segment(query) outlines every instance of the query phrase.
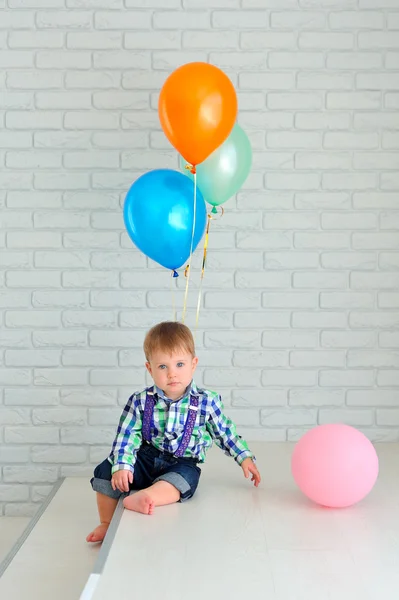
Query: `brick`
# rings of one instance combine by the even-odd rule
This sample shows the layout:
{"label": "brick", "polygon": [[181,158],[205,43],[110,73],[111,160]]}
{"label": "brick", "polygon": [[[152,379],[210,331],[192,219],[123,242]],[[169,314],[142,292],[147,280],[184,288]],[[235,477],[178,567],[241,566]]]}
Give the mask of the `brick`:
{"label": "brick", "polygon": [[54,190],[63,190],[86,189],[89,185],[89,175],[85,173],[57,172],[43,172],[35,174],[34,179],[34,185],[35,189]]}
{"label": "brick", "polygon": [[22,268],[31,267],[33,262],[33,258],[31,253],[27,252],[17,252],[7,251],[6,253],[0,254],[0,268]]}
{"label": "brick", "polygon": [[0,484],[0,502],[19,502],[29,500],[29,485],[14,485]]}
{"label": "brick", "polygon": [[379,308],[399,308],[399,293],[389,292],[382,292],[378,294],[378,304]]}
{"label": "brick", "polygon": [[[381,348],[390,348],[397,349],[398,347],[398,342],[399,336],[398,332],[394,331],[395,332],[386,331],[388,332],[381,332],[379,335],[379,344]],[[397,308],[397,306],[390,306],[387,308]]]}
{"label": "brick", "polygon": [[263,263],[263,257],[261,252],[243,252],[234,257],[231,252],[217,251],[212,251],[207,257],[207,268],[213,270],[219,270],[242,268],[246,268],[249,264],[256,269],[262,269]]}
{"label": "brick", "polygon": [[216,10],[212,12],[212,27],[216,28],[233,29],[238,27],[241,28],[249,28],[253,29],[260,28],[266,28],[268,24],[268,15],[266,11],[247,11],[243,10],[237,11],[226,11],[228,10],[220,11]]}
{"label": "brick", "polygon": [[0,173],[0,188],[12,190],[12,189],[21,190],[28,190],[32,188],[32,175],[28,173],[24,174],[15,171],[13,172],[6,172]]}
{"label": "brick", "polygon": [[382,174],[381,173],[380,180],[380,185],[381,189],[386,190],[394,189],[395,190],[399,189],[399,174],[395,172],[390,173]]}
{"label": "brick", "polygon": [[62,114],[57,112],[35,111],[30,112],[16,111],[9,111],[6,115],[6,127],[10,129],[60,129],[62,126]]}
{"label": "brick", "polygon": [[390,212],[386,213],[380,213],[380,225],[381,229],[389,229],[394,230],[399,228],[399,212]]}
{"label": "brick", "polygon": [[6,282],[8,287],[13,288],[35,288],[46,287],[44,288],[52,287],[57,288],[60,284],[60,273],[54,272],[44,272],[8,271],[6,274]]}
{"label": "brick", "polygon": [[132,152],[122,152],[121,157],[121,165],[122,169],[137,170],[143,170],[153,168],[166,168],[173,169],[176,165],[176,156],[169,151],[167,152],[153,152],[134,151]]}
{"label": "brick", "polygon": [[[269,130],[277,130],[291,128],[294,122],[293,116],[294,115],[282,112],[269,112],[259,111],[255,112],[252,107],[251,112],[246,112],[241,115],[240,120],[241,126],[247,130],[249,130],[249,135],[254,133],[250,130],[259,131],[259,127]],[[293,168],[289,166],[293,163],[291,154],[280,155],[278,160],[273,161],[272,157],[275,153],[265,153],[263,152],[258,154],[260,161],[267,159],[271,165],[276,164],[280,166],[284,165],[285,168]],[[265,136],[262,130],[262,149],[264,146],[264,142]],[[258,168],[264,165],[263,162]],[[256,155],[252,158],[256,159]]]}
{"label": "brick", "polygon": [[263,90],[267,89],[272,90],[281,90],[292,89],[294,86],[294,77],[292,73],[281,72],[279,73],[276,72],[272,73],[239,73],[239,86],[241,89],[256,90]]}
{"label": "brick", "polygon": [[300,407],[315,407],[338,406],[343,406],[345,401],[345,394],[343,390],[336,389],[328,390],[323,390],[319,388],[315,389],[293,389],[289,391],[289,400],[288,402],[289,406]]}
{"label": "brick", "polygon": [[32,412],[32,423],[37,426],[48,425],[84,425],[87,421],[87,413],[86,409],[79,409],[75,408],[35,408]]}
{"label": "brick", "polygon": [[337,252],[323,253],[321,257],[321,264],[323,268],[330,269],[336,269],[343,270],[347,269],[364,270],[372,270],[376,268],[377,264],[377,258],[375,254],[371,253],[356,253],[352,252]]}
{"label": "brick", "polygon": [[370,426],[374,424],[374,410],[350,409],[346,407],[343,409],[331,409],[321,408],[319,411],[319,415],[318,422],[320,425],[334,423],[341,423],[355,427],[358,426]]}
{"label": "brick", "polygon": [[322,329],[322,328],[337,329],[345,328],[347,325],[347,315],[343,312],[303,312],[298,311],[293,313],[292,320],[292,325],[294,328],[309,329],[313,328]]}
{"label": "brick", "polygon": [[238,46],[239,35],[238,32],[232,31],[203,31],[199,32],[195,31],[183,31],[182,44],[182,48],[195,49],[213,49],[220,48],[224,50],[229,48],[235,50]]}
{"label": "brick", "polygon": [[399,352],[382,351],[379,349],[378,351],[366,350],[349,351],[347,357],[347,363],[348,367],[373,367],[380,368],[382,367],[399,368]]}
{"label": "brick", "polygon": [[362,221],[359,223],[358,213],[351,213],[347,211],[342,213],[336,212],[324,213],[321,218],[322,229],[335,229],[339,230],[348,229],[352,230],[355,229],[375,229],[379,223],[376,215],[372,213],[362,213]]}
{"label": "brick", "polygon": [[384,106],[387,108],[399,108],[399,93],[395,92],[389,92],[384,95]]}
{"label": "brick", "polygon": [[235,275],[235,285],[237,289],[268,289],[281,288],[285,289],[289,287],[291,278],[290,273],[282,272],[273,272],[267,273],[263,272],[237,271]]}
{"label": "brick", "polygon": [[73,112],[65,114],[64,125],[66,129],[90,130],[95,129],[117,129],[119,125],[119,115],[116,113],[95,111],[97,112]]}
{"label": "brick", "polygon": [[79,389],[74,388],[70,389],[63,387],[60,392],[62,404],[69,406],[114,406],[117,402],[117,395],[116,390],[109,390],[101,389],[103,390],[85,388]]}
{"label": "brick", "polygon": [[274,368],[283,367],[288,365],[288,353],[284,351],[278,352],[274,351],[252,351],[234,351],[233,365],[239,367],[267,367]]}
{"label": "brick", "polygon": [[55,153],[37,152],[30,150],[29,151],[7,152],[6,157],[6,167],[14,169],[38,169],[57,168],[61,167],[62,161],[62,156]]}
{"label": "brick", "polygon": [[242,249],[290,249],[292,246],[292,233],[288,232],[276,232],[256,233],[252,232],[248,234],[247,232],[237,232],[237,248]]}
{"label": "brick", "polygon": [[338,69],[359,70],[363,69],[367,70],[374,69],[378,69],[382,68],[383,57],[380,53],[364,52],[331,52],[327,55],[326,66],[330,69]]}
{"label": "brick", "polygon": [[119,153],[110,151],[106,152],[96,151],[91,151],[89,155],[87,152],[66,152],[64,155],[64,166],[68,169],[90,169],[97,168],[101,169],[114,168],[118,168],[119,164]]}
{"label": "brick", "polygon": [[399,423],[399,410],[394,408],[388,409],[378,409],[376,412],[376,421],[377,425],[388,426],[397,426]]}
{"label": "brick", "polygon": [[277,109],[281,110],[288,109],[293,109],[310,110],[322,108],[323,101],[321,95],[314,93],[297,93],[293,92],[291,93],[271,92],[267,94],[267,105],[269,109]]}
{"label": "brick", "polygon": [[14,30],[9,32],[8,41],[9,48],[30,48],[34,49],[38,48],[40,49],[47,48],[61,48],[64,43],[64,34],[60,31],[39,31],[41,30],[27,32]]}
{"label": "brick", "polygon": [[395,387],[399,385],[399,374],[397,369],[393,370],[382,370],[378,372],[377,379],[377,384],[380,386]]}
{"label": "brick", "polygon": [[[127,132],[120,132],[116,133],[110,132],[99,132],[93,134],[92,139],[93,147],[104,148],[104,149],[111,148],[126,148],[130,149],[135,148],[139,148],[143,149],[147,148],[149,144],[148,133],[146,132],[137,132],[133,133]],[[100,206],[99,208],[104,208]]]}
{"label": "brick", "polygon": [[326,107],[329,109],[379,109],[381,105],[381,96],[380,92],[365,91],[363,92],[351,92],[328,92],[326,98]]}
{"label": "brick", "polygon": [[58,253],[50,252],[40,251],[35,253],[35,266],[39,268],[88,268],[90,260],[89,254],[74,252],[62,252]]}
{"label": "brick", "polygon": [[126,49],[138,49],[147,51],[150,47],[153,51],[160,50],[164,50],[179,49],[181,45],[181,32],[177,31],[164,31],[161,30],[157,31],[148,31],[144,32],[140,31],[131,32],[127,32],[124,37],[124,44]]}
{"label": "brick", "polygon": [[15,10],[2,10],[2,19],[0,25],[0,29],[11,30],[18,29],[33,29],[34,25],[34,13],[25,11],[20,11],[13,9]]}
{"label": "brick", "polygon": [[101,30],[123,30],[121,31],[132,29],[136,30],[145,29],[149,29],[151,26],[151,13],[146,11],[128,11],[96,11],[94,15],[94,25],[96,29]]}
{"label": "brick", "polygon": [[399,266],[399,253],[393,254],[395,253],[381,253],[379,259],[379,263],[380,269],[387,270],[392,270],[390,271],[398,270]]}
{"label": "brick", "polygon": [[15,466],[11,467],[4,467],[3,472],[4,482],[28,483],[49,482],[55,482],[58,477],[58,471],[57,467],[52,467],[48,466],[44,467],[31,467],[27,469],[25,466]]}
{"label": "brick", "polygon": [[143,341],[141,332],[117,331],[91,331],[89,337],[91,347],[107,347],[111,348],[118,347],[141,347]]}
{"label": "brick", "polygon": [[395,233],[378,233],[364,232],[362,233],[354,233],[352,242],[354,249],[363,250],[370,250],[374,249],[387,250],[399,248],[399,244],[398,235]]}
{"label": "brick", "polygon": [[[84,88],[92,90],[94,89],[113,88],[118,89],[120,88],[121,74],[117,72],[103,71],[105,72],[97,72],[77,71],[69,70],[65,76],[65,87],[69,89],[80,89]],[[94,68],[96,68],[97,53],[95,53],[93,57]]]}
{"label": "brick", "polygon": [[347,404],[350,406],[368,406],[373,408],[377,406],[399,406],[399,390],[391,390],[377,389],[375,390],[348,390],[347,395]]}
{"label": "brick", "polygon": [[293,288],[312,289],[312,288],[319,289],[341,289],[347,287],[347,276],[345,272],[329,272],[324,271],[320,272],[301,272],[293,274]]}
{"label": "brick", "polygon": [[0,448],[0,463],[8,464],[11,463],[28,463],[30,459],[30,449],[25,447],[11,446]]}
{"label": "brick", "polygon": [[[5,442],[8,444],[55,444],[59,443],[59,428],[53,427],[40,427],[35,428],[31,426],[29,427],[5,427]],[[31,471],[25,466],[21,468],[26,472]],[[37,483],[37,479],[33,481]]]}
{"label": "brick", "polygon": [[[141,308],[145,307],[145,293],[143,290],[130,292],[124,291],[92,290],[90,297],[90,303],[92,307],[99,308]],[[164,293],[161,297],[165,298]]]}
{"label": "brick", "polygon": [[[399,78],[397,74],[391,73],[378,72],[376,73],[372,72],[370,73],[358,73],[356,76],[356,86],[358,89],[373,90],[385,90],[389,89],[394,90],[399,90]],[[396,39],[398,34],[394,34]],[[385,36],[387,31],[382,34]],[[399,42],[397,38],[398,46]]]}
{"label": "brick", "polygon": [[[154,52],[153,54],[152,65],[154,69],[174,70],[186,63],[186,61],[191,62],[206,62],[207,58],[207,55],[205,51],[185,51],[183,54],[181,50],[175,51]],[[151,107],[155,109],[157,108],[157,102]]]}
{"label": "brick", "polygon": [[318,192],[295,193],[295,208],[300,209],[308,209],[312,208],[321,209],[349,208],[351,205],[349,201],[349,194],[346,192],[329,192],[324,191]]}
{"label": "brick", "polygon": [[102,110],[114,109],[131,110],[138,110],[150,108],[150,100],[148,92],[137,92],[115,91],[111,92],[107,91],[93,92],[93,104],[95,108]]}
{"label": "brick", "polygon": [[373,113],[362,112],[354,115],[354,127],[360,129],[399,129],[399,118],[397,112],[393,112]]}
{"label": "brick", "polygon": [[20,50],[3,50],[0,54],[0,69],[7,69],[32,68],[34,65],[33,61],[34,55],[28,51]]}
{"label": "brick", "polygon": [[324,173],[322,177],[322,187],[326,189],[339,190],[348,190],[355,189],[353,190],[371,189],[376,188],[377,175],[373,173]]}
{"label": "brick", "polygon": [[319,29],[324,28],[326,20],[326,15],[320,12],[302,11],[283,11],[281,12],[272,12],[270,18],[270,23],[272,28],[283,29],[288,29],[294,31],[301,29]]}
{"label": "brick", "polygon": [[387,52],[385,56],[385,67],[386,69],[390,69],[397,70],[399,65],[399,52]]}
{"label": "brick", "polygon": [[399,273],[369,273],[353,272],[351,275],[351,287],[354,289],[396,289],[399,285]]}
{"label": "brick", "polygon": [[202,9],[201,11],[174,11],[170,10],[166,11],[154,11],[152,19],[154,29],[167,29],[171,30],[176,29],[186,31],[192,29],[209,29],[211,21],[211,14]]}
{"label": "brick", "polygon": [[89,232],[64,233],[63,240],[65,248],[92,249],[108,249],[113,250],[118,248],[119,237],[117,232],[106,232],[93,231]]}
{"label": "brick", "polygon": [[49,292],[47,291],[34,291],[33,296],[32,303],[34,307],[43,308],[47,308],[58,307],[62,308],[75,307],[84,307],[88,305],[88,294],[84,292],[56,291]]}
{"label": "brick", "polygon": [[11,232],[7,234],[7,244],[9,248],[23,249],[30,248],[59,248],[61,245],[61,234],[56,232],[44,232],[30,232],[26,233],[18,232]]}
{"label": "brick", "polygon": [[[132,312],[123,312],[123,311],[119,313],[119,323],[120,327],[125,328],[144,328],[149,329],[153,324],[153,318],[152,314],[148,314],[148,311],[137,311]],[[158,318],[160,320],[169,320],[171,314],[170,309],[165,309],[157,312]]]}
{"label": "brick", "polygon": [[336,49],[351,49],[354,45],[354,38],[353,33],[331,32],[322,31],[318,32],[308,32],[307,31],[299,33],[298,42],[299,48],[310,49],[325,49],[329,50]]}
{"label": "brick", "polygon": [[260,340],[260,334],[255,331],[217,331],[210,333],[205,332],[204,341],[205,347],[214,348],[222,348],[226,347],[228,348],[232,347],[249,348],[256,346]]}
{"label": "brick", "polygon": [[265,269],[270,270],[277,269],[275,270],[287,269],[294,270],[302,269],[317,268],[319,264],[319,257],[317,253],[297,252],[269,252],[265,253],[264,264]]}
{"label": "brick", "polygon": [[298,72],[297,81],[297,88],[307,90],[350,90],[353,86],[353,78],[351,73],[337,73],[310,71]]}
{"label": "brick", "polygon": [[287,394],[285,390],[267,390],[266,394],[263,390],[247,390],[233,390],[232,407],[253,408],[257,407],[262,408],[274,406],[280,407],[287,405]]}
{"label": "brick", "polygon": [[341,152],[340,153],[326,152],[298,152],[295,156],[295,167],[298,169],[309,169],[335,170],[350,169],[352,164],[352,158],[350,154]]}
{"label": "brick", "polygon": [[55,389],[39,389],[41,390],[17,388],[18,389],[5,389],[5,396],[4,400],[6,405],[19,406],[28,407],[26,406],[54,405],[58,405],[59,401],[59,392]]}
{"label": "brick", "polygon": [[349,317],[349,323],[352,328],[388,328],[386,329],[397,328],[399,324],[399,313],[377,312],[373,313],[369,312],[352,312]]}
{"label": "brick", "polygon": [[30,340],[30,336],[29,332],[13,331],[5,330],[0,332],[0,347],[11,348],[23,348],[30,347],[31,343]]}
{"label": "brick", "polygon": [[[329,16],[329,23],[331,28],[339,30],[346,29],[358,30],[359,29],[384,29],[384,16],[382,12],[372,11],[363,11],[356,10],[352,11],[331,12]],[[345,7],[345,2],[341,4]]]}
{"label": "brick", "polygon": [[61,353],[53,350],[36,350],[7,350],[5,354],[5,365],[12,367],[44,367],[60,366]]}
{"label": "brick", "polygon": [[319,188],[320,184],[320,175],[316,173],[289,173],[285,174],[281,173],[268,173],[266,176],[266,187],[270,190],[310,190]]}
{"label": "brick", "polygon": [[323,130],[334,129],[332,130],[348,129],[350,125],[350,115],[347,113],[318,113],[313,115],[310,113],[297,113],[295,117],[295,129],[314,130],[320,129]]}
{"label": "brick", "polygon": [[227,69],[258,70],[265,69],[267,60],[265,52],[250,52],[246,53],[240,52],[229,51],[227,52],[210,52],[210,60],[212,64],[217,64],[219,68],[224,70]]}
{"label": "brick", "polygon": [[90,29],[92,25],[92,13],[88,11],[53,11],[49,10],[47,11],[38,11],[36,14],[36,25],[38,28],[49,29]]}
{"label": "brick", "polygon": [[[383,148],[390,149],[399,149],[399,133],[395,131],[396,132],[385,131],[382,135],[382,144]],[[389,154],[390,159],[392,160],[392,154]]]}
{"label": "brick", "polygon": [[274,410],[265,409],[261,410],[261,422],[263,426],[276,427],[283,426],[287,427],[288,426],[315,425],[317,421],[317,411],[310,409],[302,409],[296,408],[292,410]]}
{"label": "brick", "polygon": [[[121,9],[123,8],[123,4],[122,0],[66,0],[66,4],[67,8],[94,8]],[[137,0],[128,0],[134,7],[134,2]],[[130,6],[127,3],[126,6]]]}
{"label": "brick", "polygon": [[301,387],[312,386],[316,384],[317,374],[315,371],[306,370],[283,369],[278,370],[263,370],[262,375],[262,385],[268,387],[268,386]]}
{"label": "brick", "polygon": [[31,382],[31,372],[27,369],[8,368],[6,369],[0,369],[0,385],[29,385]]}
{"label": "brick", "polygon": [[88,149],[90,146],[90,134],[83,132],[61,131],[63,132],[39,132],[34,134],[34,146],[38,148],[58,148],[63,150],[69,148],[84,148]]}
{"label": "brick", "polygon": [[369,387],[373,385],[374,381],[374,371],[365,369],[345,370],[340,370],[337,369],[333,370],[322,370],[319,375],[319,385],[323,387]]}
{"label": "brick", "polygon": [[31,425],[30,410],[23,408],[19,409],[3,408],[0,412],[0,425]]}
{"label": "brick", "polygon": [[297,367],[302,367],[306,368],[311,367],[344,367],[346,357],[344,351],[321,351],[319,349],[312,351],[294,351],[290,353],[290,366]]}
{"label": "brick", "polygon": [[49,386],[78,385],[87,384],[88,374],[86,369],[51,369],[41,368],[34,370],[34,384],[37,385]]}
{"label": "brick", "polygon": [[8,132],[4,131],[0,133],[0,148],[10,149],[13,148],[31,148],[32,144],[33,138],[31,133],[23,132]]}
{"label": "brick", "polygon": [[120,408],[116,407],[114,408],[108,408],[96,409],[98,408],[89,409],[89,425],[114,425],[119,422],[121,414]]}
{"label": "brick", "polygon": [[102,271],[104,270],[96,271],[93,270],[89,271],[66,271],[62,273],[62,286],[68,288],[91,288],[89,289],[98,288],[114,288],[118,287],[119,279],[118,273],[111,271]]}
{"label": "brick", "polygon": [[324,57],[322,53],[308,52],[310,53],[302,52],[269,52],[268,57],[268,64],[269,68],[289,68],[291,69],[296,68],[300,69],[315,68],[322,68],[324,64]]}
{"label": "brick", "polygon": [[91,367],[89,366],[98,367],[117,366],[118,362],[117,359],[117,355],[115,351],[105,351],[83,350],[64,350],[62,354],[62,364],[65,366],[76,366]]}
{"label": "brick", "polygon": [[399,48],[399,40],[397,34],[393,31],[369,31],[365,32],[359,32],[358,37],[358,42],[359,48],[363,49],[371,49],[375,48],[379,50],[386,48]]}
{"label": "brick", "polygon": [[255,387],[259,385],[261,372],[260,369],[226,369],[228,368],[212,369],[207,368],[204,372],[204,378],[203,376],[204,385],[207,386],[218,388],[221,386],[248,387]]}
{"label": "brick", "polygon": [[368,170],[372,169],[391,170],[399,168],[399,158],[396,152],[389,153],[385,152],[378,153],[355,153],[354,158],[353,165],[355,169],[363,169]]}
{"label": "brick", "polygon": [[283,131],[281,132],[268,132],[266,136],[267,144],[267,148],[296,148],[300,149],[315,148],[319,148],[321,145],[321,137],[319,132],[311,132],[307,133],[292,131]]}
{"label": "brick", "polygon": [[143,369],[119,369],[108,370],[104,369],[100,370],[92,369],[90,373],[90,384],[94,386],[121,386],[119,385],[143,387],[143,379],[144,373]]}
{"label": "brick", "polygon": [[111,328],[115,327],[117,322],[117,316],[115,312],[107,311],[89,310],[91,311],[79,311],[65,310],[62,315],[62,320],[64,327]]}

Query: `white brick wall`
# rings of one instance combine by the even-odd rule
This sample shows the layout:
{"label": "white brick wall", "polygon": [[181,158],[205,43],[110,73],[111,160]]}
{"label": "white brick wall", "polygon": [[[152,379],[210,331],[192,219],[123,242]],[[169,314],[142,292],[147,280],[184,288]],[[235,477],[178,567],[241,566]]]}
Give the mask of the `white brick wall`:
{"label": "white brick wall", "polygon": [[[0,514],[32,514],[59,475],[88,475],[111,443],[120,409],[130,393],[146,383],[141,347],[145,331],[152,323],[173,316],[169,274],[135,251],[125,232],[121,213],[125,193],[135,177],[154,167],[177,167],[177,156],[161,132],[156,110],[159,91],[171,69],[191,60],[208,60],[226,70],[237,89],[240,107],[239,120],[251,138],[254,154],[253,169],[242,191],[226,205],[226,216],[212,225],[201,322],[196,336],[200,361],[198,382],[221,391],[230,413],[248,439],[294,441],[315,424],[342,420],[363,430],[374,441],[399,441],[399,116],[399,0],[0,0]],[[193,324],[198,271],[194,273],[189,300],[189,324]],[[175,282],[177,304],[182,306],[184,279]]]}

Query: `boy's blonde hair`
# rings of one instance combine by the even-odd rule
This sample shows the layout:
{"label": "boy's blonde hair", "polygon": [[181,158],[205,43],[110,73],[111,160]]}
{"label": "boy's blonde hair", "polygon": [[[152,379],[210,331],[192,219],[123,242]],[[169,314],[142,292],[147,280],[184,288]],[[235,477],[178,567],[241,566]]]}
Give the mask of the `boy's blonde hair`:
{"label": "boy's blonde hair", "polygon": [[144,352],[148,362],[155,351],[160,350],[169,354],[172,354],[181,350],[185,351],[195,357],[195,346],[193,336],[189,328],[180,322],[166,321],[153,326],[147,333],[143,344]]}

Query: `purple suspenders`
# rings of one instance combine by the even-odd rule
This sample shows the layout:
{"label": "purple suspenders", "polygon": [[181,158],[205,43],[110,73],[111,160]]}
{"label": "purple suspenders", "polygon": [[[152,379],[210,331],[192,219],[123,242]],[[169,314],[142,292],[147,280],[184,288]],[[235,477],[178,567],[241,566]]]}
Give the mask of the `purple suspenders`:
{"label": "purple suspenders", "polygon": [[[190,404],[187,418],[185,423],[183,435],[181,442],[177,450],[174,454],[175,457],[182,457],[188,447],[195,424],[198,409],[199,399],[197,395],[190,394]],[[154,387],[147,389],[143,420],[142,428],[142,432],[144,440],[150,443],[151,437],[151,423],[155,404],[154,395]]]}

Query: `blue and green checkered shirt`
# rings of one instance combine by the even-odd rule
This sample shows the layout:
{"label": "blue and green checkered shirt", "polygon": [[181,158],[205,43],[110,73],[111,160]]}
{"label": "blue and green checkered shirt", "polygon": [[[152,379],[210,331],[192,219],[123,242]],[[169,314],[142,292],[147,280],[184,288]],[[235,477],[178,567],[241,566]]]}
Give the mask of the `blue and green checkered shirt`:
{"label": "blue and green checkered shirt", "polygon": [[[151,444],[159,450],[173,454],[177,451],[182,438],[190,401],[190,390],[199,395],[199,401],[196,421],[189,444],[183,457],[195,458],[204,463],[207,450],[211,447],[214,441],[227,455],[231,456],[240,464],[247,458],[254,458],[253,454],[249,449],[247,444],[237,433],[235,424],[224,413],[224,409],[221,397],[215,392],[198,388],[193,381],[182,397],[176,401],[169,400],[158,387],[153,388],[156,393],[154,410],[151,428]],[[142,433],[142,425],[147,389],[133,394],[129,399],[122,413],[111,453],[108,459],[112,465],[112,473],[121,470],[129,470],[133,472],[138,450],[143,442]]]}

